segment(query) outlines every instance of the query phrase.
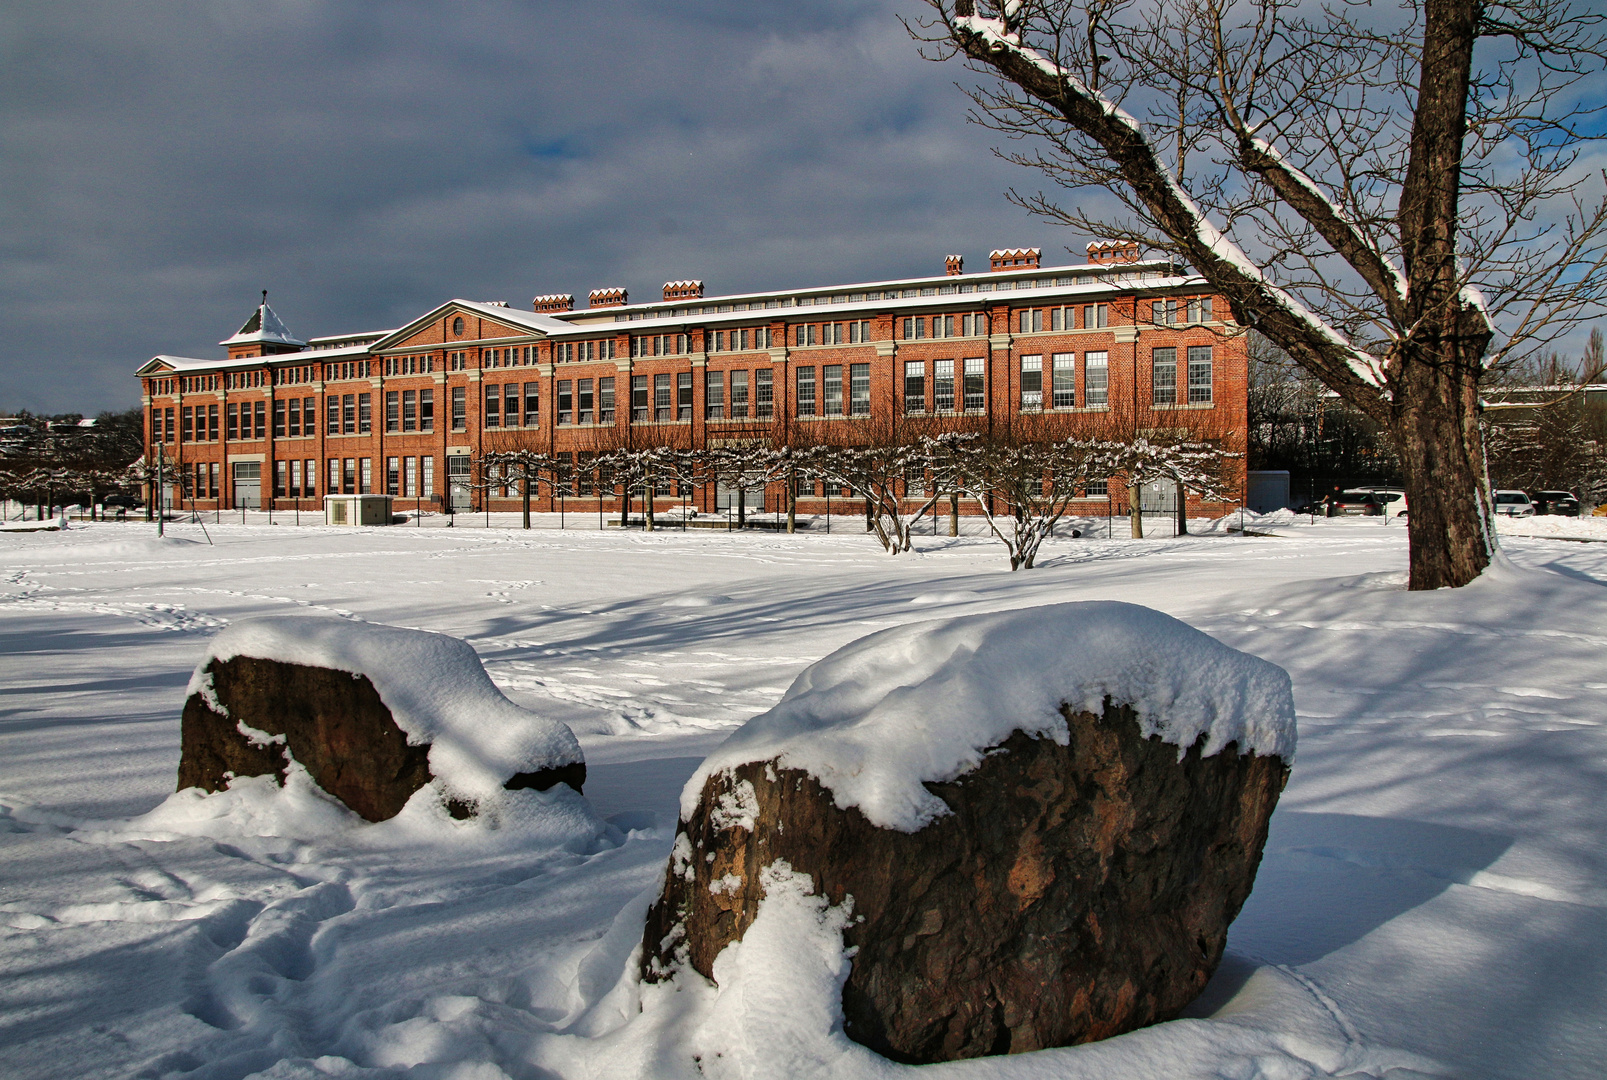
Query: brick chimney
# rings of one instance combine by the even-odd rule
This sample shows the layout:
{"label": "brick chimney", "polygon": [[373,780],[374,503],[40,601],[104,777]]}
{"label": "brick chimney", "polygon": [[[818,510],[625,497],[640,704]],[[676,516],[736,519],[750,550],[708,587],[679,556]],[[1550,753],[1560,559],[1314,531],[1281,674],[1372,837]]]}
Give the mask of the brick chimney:
{"label": "brick chimney", "polygon": [[1135,263],[1139,260],[1140,252],[1139,246],[1136,242],[1110,241],[1096,241],[1087,244],[1087,255],[1090,263],[1103,265],[1108,264]]}
{"label": "brick chimney", "polygon": [[608,288],[591,290],[588,300],[590,308],[602,308],[624,306],[628,303],[628,291],[623,288]]}
{"label": "brick chimney", "polygon": [[689,279],[665,282],[663,288],[663,300],[668,301],[703,298],[704,293],[704,286],[701,280]]}
{"label": "brick chimney", "polygon": [[951,276],[959,275],[963,273],[963,256],[959,255],[948,255],[945,260],[946,270],[946,275]]}
{"label": "brick chimney", "polygon": [[1028,268],[1036,268],[1040,266],[1041,248],[1022,248],[1020,249],[998,249],[990,252],[990,271],[997,271]]}
{"label": "brick chimney", "polygon": [[574,299],[573,294],[545,294],[534,297],[533,302],[533,310],[538,313],[548,313],[567,312],[574,309]]}

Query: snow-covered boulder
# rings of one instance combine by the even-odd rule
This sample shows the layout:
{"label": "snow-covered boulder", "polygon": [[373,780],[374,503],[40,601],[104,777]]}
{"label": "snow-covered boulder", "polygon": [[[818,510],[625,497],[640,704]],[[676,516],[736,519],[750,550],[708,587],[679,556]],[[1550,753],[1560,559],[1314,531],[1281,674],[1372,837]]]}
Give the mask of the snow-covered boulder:
{"label": "snow-covered boulder", "polygon": [[775,866],[807,878],[822,902],[847,911],[842,939],[851,963],[840,1002],[847,1034],[890,1058],[925,1063],[1098,1040],[1174,1016],[1201,991],[1222,956],[1228,927],[1250,892],[1274,806],[1288,775],[1296,738],[1290,682],[1282,668],[1234,650],[1160,612],[1121,603],[1079,603],[913,624],[871,634],[803,671],[776,707],[746,724],[711,755],[682,792],[680,823],[662,894],[647,917],[641,974],[650,981],[739,970],[728,958],[757,916]]}
{"label": "snow-covered boulder", "polygon": [[305,768],[318,786],[370,822],[390,819],[427,786],[455,817],[466,817],[503,792],[565,783],[579,793],[585,778],[584,756],[570,728],[514,705],[494,686],[470,645],[446,635],[332,618],[276,617],[238,622],[216,636],[191,678],[183,714],[178,789],[223,790],[235,777],[273,775],[282,783],[292,760]]}

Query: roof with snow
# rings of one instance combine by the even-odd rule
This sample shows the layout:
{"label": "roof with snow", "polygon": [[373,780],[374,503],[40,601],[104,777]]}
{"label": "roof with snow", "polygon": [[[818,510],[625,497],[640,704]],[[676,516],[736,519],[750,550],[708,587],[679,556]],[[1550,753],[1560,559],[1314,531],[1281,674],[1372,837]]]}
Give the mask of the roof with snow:
{"label": "roof with snow", "polygon": [[303,348],[308,343],[294,337],[283,322],[266,302],[266,292],[263,301],[236,334],[218,344],[225,346],[254,343],[271,343]]}

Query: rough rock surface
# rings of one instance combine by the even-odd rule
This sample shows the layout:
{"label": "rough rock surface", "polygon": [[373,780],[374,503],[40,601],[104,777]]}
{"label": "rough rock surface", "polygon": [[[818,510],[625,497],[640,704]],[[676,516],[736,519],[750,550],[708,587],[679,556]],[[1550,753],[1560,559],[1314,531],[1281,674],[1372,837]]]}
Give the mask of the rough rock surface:
{"label": "rough rock surface", "polygon": [[1289,772],[1281,758],[1225,751],[1209,757],[1143,736],[1130,708],[1107,705],[1103,715],[1063,710],[1071,732],[1068,746],[1016,732],[968,774],[927,787],[953,811],[912,834],[875,827],[855,808],[841,809],[811,775],[770,762],[747,763],[709,777],[691,819],[681,822],[663,893],[649,913],[643,952],[643,977],[660,980],[685,963],[711,979],[714,958],[752,924],[761,902],[760,870],[779,859],[808,875],[833,905],[853,901],[845,945],[856,949],[842,1001],[848,1036],[893,1059],[920,1063],[1035,1050],[1105,1038],[1176,1016],[1204,987],[1222,956],[1228,928],[1251,890],[1273,809]]}
{"label": "rough rock surface", "polygon": [[[198,787],[208,792],[223,790],[233,776],[276,775],[282,781],[291,758],[302,764],[321,788],[370,822],[395,817],[413,794],[433,780],[428,760],[429,744],[410,745],[369,678],[361,674],[245,656],[206,664],[215,700],[228,714],[220,715],[202,693],[192,693],[184,705],[181,729],[181,756],[177,788]],[[585,779],[585,764],[576,763],[512,775],[504,787],[543,790],[564,782],[579,792]],[[455,816],[467,816],[473,809],[466,801],[448,803]]]}

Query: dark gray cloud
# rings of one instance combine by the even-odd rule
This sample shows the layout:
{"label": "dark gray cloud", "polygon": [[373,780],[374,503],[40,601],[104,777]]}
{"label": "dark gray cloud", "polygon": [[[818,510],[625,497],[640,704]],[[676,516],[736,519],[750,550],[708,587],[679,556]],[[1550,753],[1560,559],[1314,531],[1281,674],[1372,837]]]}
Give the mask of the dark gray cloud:
{"label": "dark gray cloud", "polygon": [[212,357],[266,287],[289,326],[301,336],[394,326],[452,295],[525,304],[533,294],[620,284],[647,298],[667,279],[697,276],[720,292],[937,271],[949,250],[979,262],[990,247],[1040,243],[1048,252],[1082,243],[1006,204],[1001,191],[1027,179],[991,156],[989,133],[963,122],[962,69],[923,62],[895,16],[910,4],[711,0],[702,3],[349,0],[163,0],[56,3],[37,0],[0,14],[0,285],[7,321],[0,343],[0,407],[95,411],[136,401],[132,368],[159,351]]}

